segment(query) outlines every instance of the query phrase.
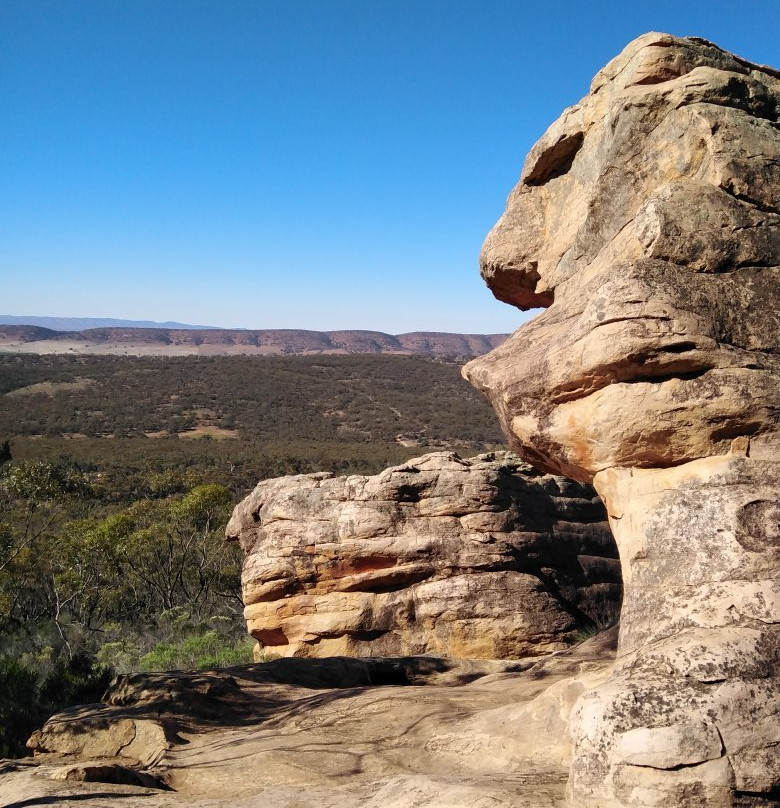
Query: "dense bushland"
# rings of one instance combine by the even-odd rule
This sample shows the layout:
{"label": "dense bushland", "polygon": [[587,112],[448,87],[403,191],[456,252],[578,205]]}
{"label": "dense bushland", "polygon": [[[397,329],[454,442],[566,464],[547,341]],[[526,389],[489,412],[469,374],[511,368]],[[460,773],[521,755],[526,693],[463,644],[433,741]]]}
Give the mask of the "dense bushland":
{"label": "dense bushland", "polygon": [[89,437],[133,437],[162,431],[181,435],[204,425],[237,431],[244,441],[394,442],[401,433],[431,441],[491,442],[500,438],[492,412],[477,393],[460,377],[458,364],[413,357],[373,356],[212,357],[148,358],[122,357],[0,355],[0,414],[0,436],[77,434]]}
{"label": "dense bushland", "polygon": [[8,460],[0,470],[0,754],[20,754],[29,729],[53,711],[74,702],[97,698],[113,672],[216,666],[251,661],[251,646],[243,631],[239,585],[240,561],[238,548],[225,542],[222,534],[232,503],[231,493],[223,485],[199,483],[183,493],[140,499],[117,508],[90,476],[72,465]]}
{"label": "dense bushland", "polygon": [[222,540],[230,509],[260,478],[325,469],[340,473],[369,473],[440,446],[470,453],[495,446],[501,439],[491,409],[460,377],[457,364],[412,357],[372,356],[153,358],[0,355],[0,755],[21,754],[28,732],[64,705],[97,699],[113,672],[210,667],[251,661],[251,642],[245,634],[240,597],[240,550]]}

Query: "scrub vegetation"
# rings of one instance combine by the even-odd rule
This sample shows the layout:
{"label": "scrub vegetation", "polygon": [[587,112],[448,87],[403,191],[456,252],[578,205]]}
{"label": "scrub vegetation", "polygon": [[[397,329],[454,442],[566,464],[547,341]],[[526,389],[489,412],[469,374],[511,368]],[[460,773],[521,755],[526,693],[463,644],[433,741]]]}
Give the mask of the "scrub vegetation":
{"label": "scrub vegetation", "polygon": [[231,665],[252,661],[252,644],[245,634],[240,596],[240,548],[224,541],[224,528],[231,509],[260,478],[322,470],[344,473],[369,473],[436,448],[456,449],[468,455],[500,445],[501,437],[489,406],[459,377],[459,364],[413,357],[355,356],[160,358],[0,355],[0,756],[22,754],[29,731],[62,706],[97,699],[114,673]]}

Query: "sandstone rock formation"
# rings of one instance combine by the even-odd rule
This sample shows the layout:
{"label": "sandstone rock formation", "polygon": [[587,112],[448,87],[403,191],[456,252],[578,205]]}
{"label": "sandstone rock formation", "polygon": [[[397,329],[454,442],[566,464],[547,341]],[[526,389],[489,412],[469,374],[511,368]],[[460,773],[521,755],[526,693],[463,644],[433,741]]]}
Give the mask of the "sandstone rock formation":
{"label": "sandstone rock formation", "polygon": [[621,556],[625,591],[617,664],[608,682],[583,695],[572,714],[575,752],[569,783],[569,804],[578,808],[740,806],[775,805],[780,797],[780,483],[780,126],[780,73],[733,56],[704,41],[650,33],[633,42],[595,77],[589,95],[562,115],[532,149],[506,211],[484,243],[482,273],[496,297],[517,306],[548,308],[492,353],[467,365],[465,375],[492,400],[515,451],[541,468],[594,484],[605,502]]}
{"label": "sandstone rock formation", "polygon": [[564,649],[579,630],[617,612],[620,595],[620,570],[602,506],[590,487],[538,472],[509,453],[487,454],[466,461],[449,452],[432,453],[372,476],[335,477],[327,472],[265,480],[234,510],[226,536],[240,541],[244,551],[243,596],[249,631],[267,651],[288,656],[435,654],[464,658],[516,658]]}
{"label": "sandstone rock formation", "polygon": [[52,717],[29,741],[36,757],[20,761],[0,761],[0,805],[20,807],[38,804],[102,808],[116,801],[126,808],[293,808],[312,804],[324,808],[561,808],[572,745],[562,718],[582,689],[604,679],[613,655],[611,637],[602,635],[569,651],[520,661],[457,661],[428,657],[384,659],[284,659],[222,671],[139,674],[119,678],[102,703],[75,708]]}

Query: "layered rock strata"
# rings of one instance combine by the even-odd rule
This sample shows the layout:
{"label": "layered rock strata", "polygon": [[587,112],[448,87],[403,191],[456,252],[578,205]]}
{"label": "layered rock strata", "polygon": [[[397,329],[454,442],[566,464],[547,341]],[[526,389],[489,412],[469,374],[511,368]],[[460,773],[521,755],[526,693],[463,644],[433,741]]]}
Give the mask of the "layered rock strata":
{"label": "layered rock strata", "polygon": [[589,95],[562,115],[532,149],[506,211],[486,240],[481,259],[483,276],[497,297],[516,306],[548,308],[492,353],[467,365],[465,375],[491,399],[514,450],[541,469],[594,483],[606,505],[620,553],[625,591],[617,661],[611,678],[579,699],[571,720],[576,750],[569,781],[569,804],[581,808],[765,806],[780,800],[780,464],[780,73],[734,56],[703,40],[648,34],[633,42],[595,77]]}
{"label": "layered rock strata", "polygon": [[564,649],[580,630],[618,611],[621,587],[616,551],[601,504],[590,487],[536,471],[509,453],[487,454],[465,461],[453,453],[435,452],[372,476],[335,477],[327,472],[262,481],[235,510],[227,529],[227,537],[240,541],[244,550],[243,593],[248,629],[264,650],[286,656],[433,654],[464,658],[516,658]]}

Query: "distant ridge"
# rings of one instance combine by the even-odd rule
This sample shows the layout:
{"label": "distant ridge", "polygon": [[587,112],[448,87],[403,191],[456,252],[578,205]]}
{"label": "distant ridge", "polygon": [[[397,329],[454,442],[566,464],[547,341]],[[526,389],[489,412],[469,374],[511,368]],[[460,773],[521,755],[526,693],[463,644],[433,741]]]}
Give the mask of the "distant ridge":
{"label": "distant ridge", "polygon": [[0,325],[33,325],[59,331],[78,331],[95,328],[120,327],[189,329],[197,329],[201,330],[214,328],[213,326],[193,325],[169,321],[167,322],[139,321],[108,318],[86,318],[31,316],[20,316],[0,314]]}
{"label": "distant ridge", "polygon": [[484,354],[501,344],[507,338],[507,334],[462,334],[439,332],[414,332],[397,335],[361,330],[318,331],[286,329],[249,330],[245,329],[145,328],[138,325],[119,327],[92,328],[84,330],[57,330],[33,324],[0,324],[0,352],[7,353],[163,356],[183,356],[333,354],[396,354],[463,358]]}

